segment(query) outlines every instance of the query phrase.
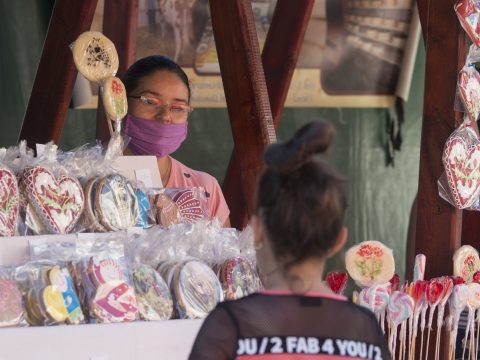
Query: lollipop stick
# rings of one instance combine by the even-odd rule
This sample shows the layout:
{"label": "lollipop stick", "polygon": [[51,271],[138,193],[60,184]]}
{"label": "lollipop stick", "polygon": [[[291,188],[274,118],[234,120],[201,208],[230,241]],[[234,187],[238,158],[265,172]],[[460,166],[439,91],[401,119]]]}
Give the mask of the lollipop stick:
{"label": "lollipop stick", "polygon": [[405,324],[402,324],[402,338],[404,339],[402,349],[402,359],[406,359],[406,352],[407,332],[407,328]]}
{"label": "lollipop stick", "polygon": [[419,359],[422,359],[423,351],[424,335],[424,330],[422,327],[421,332],[421,340],[420,351],[420,355]]}
{"label": "lollipop stick", "polygon": [[428,358],[429,348],[429,344],[431,329],[431,327],[428,328],[427,336],[427,340],[425,354],[426,354],[425,356],[425,360],[429,360]]}

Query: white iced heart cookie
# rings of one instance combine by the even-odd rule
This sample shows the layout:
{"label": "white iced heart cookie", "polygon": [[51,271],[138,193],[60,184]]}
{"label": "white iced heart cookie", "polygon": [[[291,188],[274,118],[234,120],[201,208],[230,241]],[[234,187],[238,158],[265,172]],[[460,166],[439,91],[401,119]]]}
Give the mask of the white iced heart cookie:
{"label": "white iced heart cookie", "polygon": [[39,217],[48,229],[49,233],[56,233],[63,234],[71,231],[79,219],[82,213],[84,205],[84,196],[82,188],[77,179],[70,176],[63,175],[58,180],[47,168],[40,166],[25,169],[23,181],[26,187],[29,202],[34,208]]}
{"label": "white iced heart cookie", "polygon": [[125,86],[119,78],[111,76],[103,80],[101,89],[102,95],[102,99],[105,111],[108,117],[109,118],[116,121],[119,121],[126,116],[128,108],[126,92]]}
{"label": "white iced heart cookie", "polygon": [[113,42],[103,35],[102,33],[94,31],[89,31],[81,34],[75,41],[72,46],[72,51],[75,64],[79,72],[87,79],[94,82],[100,82],[101,80],[115,75],[118,69],[119,63],[118,55]]}
{"label": "white iced heart cookie", "polygon": [[395,264],[392,251],[379,241],[366,241],[352,247],[347,251],[345,260],[347,270],[350,276],[358,285],[363,287],[383,284],[389,281],[395,273]]}

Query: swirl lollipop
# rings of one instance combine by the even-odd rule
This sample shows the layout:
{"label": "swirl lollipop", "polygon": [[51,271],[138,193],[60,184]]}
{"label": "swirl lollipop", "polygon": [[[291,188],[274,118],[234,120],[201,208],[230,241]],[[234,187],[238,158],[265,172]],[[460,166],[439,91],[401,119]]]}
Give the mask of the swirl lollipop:
{"label": "swirl lollipop", "polygon": [[390,283],[374,286],[362,289],[359,295],[358,300],[358,304],[369,309],[376,314],[377,318],[381,325],[382,331],[384,331],[384,327],[385,311],[388,304],[390,293]]}
{"label": "swirl lollipop", "polygon": [[473,351],[474,355],[476,352],[474,338],[474,323],[474,319],[475,311],[480,308],[480,284],[474,283],[473,282],[467,285],[469,290],[467,303],[468,313],[468,320],[463,344],[464,344],[463,354],[462,358],[464,358],[466,346],[470,332],[471,334],[470,339],[469,354],[468,358],[470,359],[470,351]]}
{"label": "swirl lollipop", "polygon": [[401,323],[400,336],[400,348],[401,353],[405,354],[406,322],[407,319],[412,316],[414,308],[414,301],[412,297],[405,293],[397,291],[394,291],[390,296],[387,308],[387,316],[390,328],[389,335],[389,347],[392,355],[394,356],[396,349],[397,328]]}

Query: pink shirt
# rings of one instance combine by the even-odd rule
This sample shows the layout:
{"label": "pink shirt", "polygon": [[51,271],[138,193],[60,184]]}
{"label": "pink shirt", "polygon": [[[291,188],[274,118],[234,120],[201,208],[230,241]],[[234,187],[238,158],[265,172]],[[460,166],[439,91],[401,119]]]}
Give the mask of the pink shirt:
{"label": "pink shirt", "polygon": [[223,225],[229,216],[230,212],[218,182],[214,177],[204,172],[193,170],[171,157],[172,165],[169,179],[165,187],[170,188],[195,187],[201,186],[206,190],[207,206],[210,218],[217,218],[220,222]]}

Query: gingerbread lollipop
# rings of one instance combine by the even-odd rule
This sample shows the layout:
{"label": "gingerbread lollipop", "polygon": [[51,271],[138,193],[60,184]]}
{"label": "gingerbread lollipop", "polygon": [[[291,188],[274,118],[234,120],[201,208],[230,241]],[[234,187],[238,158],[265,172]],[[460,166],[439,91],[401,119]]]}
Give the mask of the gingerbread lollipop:
{"label": "gingerbread lollipop", "polygon": [[464,245],[455,251],[453,258],[453,264],[454,268],[453,271],[455,276],[460,276],[468,283],[472,281],[473,276],[476,272],[480,270],[480,260],[479,255],[477,250],[471,246],[467,245]]}
{"label": "gingerbread lollipop", "polygon": [[333,292],[337,294],[342,295],[344,290],[345,290],[348,280],[348,274],[345,272],[329,272],[326,277],[326,282],[328,286]]}
{"label": "gingerbread lollipop", "polygon": [[388,282],[394,274],[395,266],[392,250],[381,243],[377,241],[365,241],[349,249],[346,254],[346,268],[351,278],[354,279],[357,284],[362,287],[382,284]]}

